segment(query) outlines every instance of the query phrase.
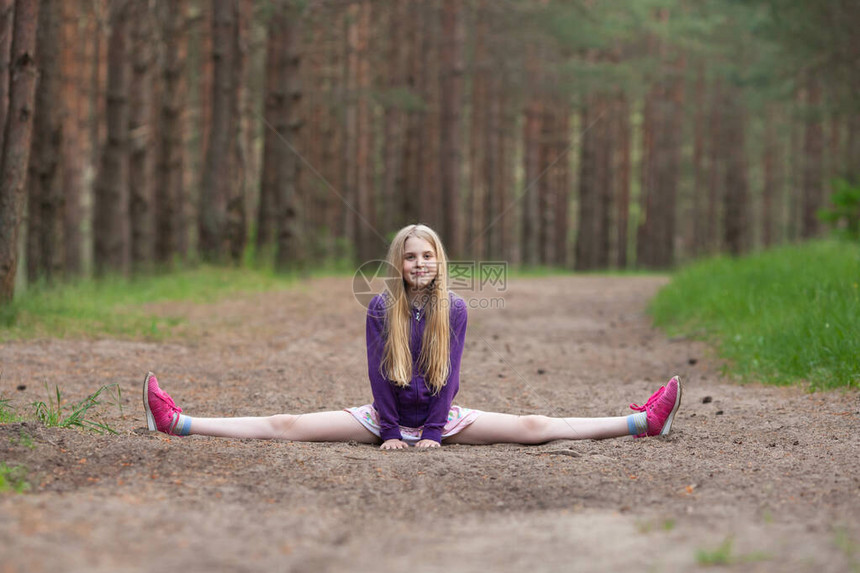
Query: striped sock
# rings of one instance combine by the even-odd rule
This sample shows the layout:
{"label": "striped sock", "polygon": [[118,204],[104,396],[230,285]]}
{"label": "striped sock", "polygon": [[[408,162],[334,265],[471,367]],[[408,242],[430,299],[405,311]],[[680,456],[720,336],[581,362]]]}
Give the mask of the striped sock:
{"label": "striped sock", "polygon": [[646,412],[641,412],[627,416],[628,431],[630,435],[639,435],[647,432],[647,416]]}
{"label": "striped sock", "polygon": [[185,436],[190,434],[191,425],[192,417],[181,414],[177,414],[171,429],[171,432],[176,435]]}

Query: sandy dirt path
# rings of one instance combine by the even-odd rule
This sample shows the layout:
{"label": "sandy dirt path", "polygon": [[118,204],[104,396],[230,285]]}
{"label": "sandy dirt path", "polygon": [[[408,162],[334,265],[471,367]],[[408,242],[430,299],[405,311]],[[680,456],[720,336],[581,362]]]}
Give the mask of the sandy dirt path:
{"label": "sandy dirt path", "polygon": [[139,396],[142,377],[150,369],[190,415],[223,416],[321,411],[370,402],[364,347],[364,309],[354,300],[348,279],[313,279],[285,292],[235,296],[216,304],[162,304],[154,312],[186,319],[174,337],[163,343],[121,340],[70,341],[48,340],[0,345],[0,395],[21,408],[46,397],[45,385],[58,385],[69,402],[80,400],[103,384],[120,384],[125,409],[102,405],[98,415],[120,435],[45,428],[32,423],[0,425],[0,461],[28,466],[31,492],[0,495],[0,572],[101,571],[602,571],[635,568],[640,571],[691,571],[718,561],[737,571],[860,571],[860,394],[854,392],[805,393],[802,389],[733,384],[723,379],[713,353],[702,343],[669,338],[651,327],[643,309],[665,279],[654,277],[555,277],[510,281],[501,297],[504,308],[478,309],[489,293],[461,292],[472,303],[458,404],[485,410],[570,416],[623,415],[631,401],[640,403],[674,373],[685,382],[684,401],[670,436],[643,440],[559,441],[539,446],[448,446],[432,451],[389,451],[352,443],[312,444],[168,436],[147,432]]}

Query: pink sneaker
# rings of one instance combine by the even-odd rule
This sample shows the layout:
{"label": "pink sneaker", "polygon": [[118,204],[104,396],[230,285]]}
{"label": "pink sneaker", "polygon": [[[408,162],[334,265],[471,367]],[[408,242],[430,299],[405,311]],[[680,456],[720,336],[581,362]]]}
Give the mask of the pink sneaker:
{"label": "pink sneaker", "polygon": [[174,433],[175,426],[179,419],[179,415],[182,411],[168,394],[159,388],[156,377],[152,372],[148,372],[145,378],[143,386],[143,399],[148,429],[152,431],[159,431],[171,435],[179,435]]}
{"label": "pink sneaker", "polygon": [[643,406],[630,404],[631,409],[642,412],[646,412],[647,424],[647,432],[636,436],[637,437],[664,435],[669,434],[674,416],[680,406],[682,391],[681,383],[678,376],[674,376],[667,384],[656,391]]}

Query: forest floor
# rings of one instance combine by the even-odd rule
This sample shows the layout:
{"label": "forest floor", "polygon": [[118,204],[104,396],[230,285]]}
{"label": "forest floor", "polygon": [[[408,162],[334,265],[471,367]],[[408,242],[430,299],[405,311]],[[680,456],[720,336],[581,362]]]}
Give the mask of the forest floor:
{"label": "forest floor", "polygon": [[[58,571],[512,571],[689,571],[717,565],[741,571],[859,571],[860,559],[860,395],[857,391],[808,393],[802,389],[735,384],[722,378],[719,361],[704,343],[668,337],[652,327],[643,309],[666,278],[588,276],[517,279],[492,296],[503,299],[504,309],[471,309],[458,404],[483,410],[573,416],[624,415],[630,402],[641,403],[674,373],[684,380],[683,404],[668,437],[554,442],[543,445],[447,446],[434,450],[381,451],[375,446],[352,443],[298,443],[169,436],[147,432],[139,394],[146,370],[157,372],[161,384],[190,415],[233,416],[320,411],[370,402],[364,344],[364,310],[353,297],[349,279],[311,279],[288,291],[238,296],[211,304],[177,303],[153,305],[153,313],[185,319],[167,343],[121,340],[46,340],[0,344],[0,396],[21,409],[46,398],[46,387],[58,386],[71,403],[107,384],[119,383],[124,407],[100,405],[97,416],[118,431],[118,435],[46,427],[32,422],[0,425],[0,461],[27,466],[31,488],[26,494],[0,494],[0,572]],[[489,293],[460,292],[477,306]]]}

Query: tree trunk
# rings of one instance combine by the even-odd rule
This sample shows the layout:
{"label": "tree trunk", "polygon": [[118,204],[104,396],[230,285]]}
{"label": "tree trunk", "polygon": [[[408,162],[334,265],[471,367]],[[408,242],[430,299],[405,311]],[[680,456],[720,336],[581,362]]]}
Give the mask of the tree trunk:
{"label": "tree trunk", "polygon": [[130,249],[132,268],[136,271],[144,270],[153,257],[154,222],[152,213],[153,193],[150,152],[153,139],[152,102],[152,76],[151,72],[153,36],[150,17],[147,6],[134,1],[131,5],[131,62],[132,69],[129,93],[130,112],[129,123],[129,189]]}
{"label": "tree trunk", "polygon": [[671,66],[668,90],[668,106],[664,123],[667,132],[665,136],[667,154],[664,174],[661,179],[665,188],[662,223],[660,227],[661,235],[660,257],[656,264],[661,268],[669,268],[676,262],[675,246],[678,227],[677,220],[679,186],[681,174],[681,159],[683,151],[683,133],[685,106],[685,84],[684,77],[686,66],[686,57],[682,54],[677,56]]}
{"label": "tree trunk", "polygon": [[748,198],[749,197],[745,150],[745,117],[740,90],[736,89],[726,94],[725,106],[726,114],[724,118],[726,152],[724,221],[724,242],[730,253],[735,256],[743,254],[747,249],[749,244],[748,221]]}
{"label": "tree trunk", "polygon": [[[844,118],[834,113],[830,118],[829,127],[827,156],[827,173],[824,191],[829,194],[830,182],[834,179],[844,175],[844,169],[842,164],[843,154],[841,151],[842,143],[842,130],[841,128]],[[827,203],[827,197],[822,195],[822,202]]]}
{"label": "tree trunk", "polygon": [[848,134],[845,149],[845,177],[855,185],[860,185],[860,112],[855,112],[849,119],[847,123]]}
{"label": "tree trunk", "polygon": [[246,5],[244,0],[233,1],[233,23],[231,36],[232,48],[232,65],[230,69],[230,82],[232,87],[229,104],[231,109],[231,127],[228,152],[231,169],[229,183],[224,190],[226,194],[226,236],[230,259],[233,264],[239,264],[242,259],[247,239],[247,222],[245,209],[247,190],[246,182],[247,162],[242,143],[243,139],[241,122],[242,118],[242,103],[245,99],[244,68],[246,64],[245,51],[242,41],[242,31],[244,27],[242,6]]}
{"label": "tree trunk", "polygon": [[775,104],[767,104],[764,117],[763,172],[762,207],[761,219],[762,223],[762,246],[768,247],[779,242],[778,233],[779,225],[778,192],[781,187],[777,164],[780,151],[776,134],[776,111]]}
{"label": "tree trunk", "polygon": [[357,140],[355,181],[356,189],[356,206],[357,254],[361,262],[377,258],[379,250],[377,245],[376,212],[373,189],[374,159],[372,140],[372,128],[370,98],[371,85],[370,62],[371,0],[362,0],[359,5],[356,50],[357,78],[356,130]]}
{"label": "tree trunk", "polygon": [[233,22],[230,30],[231,58],[232,63],[229,69],[231,91],[229,101],[231,119],[230,124],[230,136],[228,140],[229,183],[223,189],[225,196],[225,238],[230,261],[235,265],[241,262],[247,239],[247,223],[245,210],[247,190],[246,181],[247,162],[244,153],[242,123],[242,103],[245,99],[244,70],[246,63],[242,32],[245,27],[243,7],[247,0],[232,0],[231,4]]}
{"label": "tree trunk", "polygon": [[[299,200],[297,196],[298,160],[296,150],[284,145],[280,145],[281,154],[279,158],[278,189],[276,202],[277,216],[276,228],[277,236],[276,269],[283,272],[302,264],[304,257],[301,238],[298,228],[299,218],[298,208]],[[282,113],[281,129],[286,130],[286,140],[295,145],[299,140],[301,126],[300,107],[302,95],[300,79],[301,57],[301,32],[303,27],[296,9],[290,8],[287,13],[283,37],[281,65],[284,69],[279,74],[283,81],[285,98]]]}
{"label": "tree trunk", "polygon": [[10,94],[9,90],[11,63],[11,49],[14,25],[15,0],[0,0],[0,151],[3,147],[4,127],[6,125]]}
{"label": "tree trunk", "polygon": [[343,226],[346,240],[353,248],[351,256],[358,258],[358,226],[361,222],[358,216],[358,163],[358,77],[359,57],[358,53],[359,33],[359,22],[361,7],[359,3],[350,3],[347,9],[345,38],[346,44],[345,71],[345,108],[343,113],[344,127],[344,183],[343,192],[345,205]]}
{"label": "tree trunk", "polygon": [[460,0],[444,0],[443,11],[441,58],[442,93],[441,102],[441,199],[443,207],[443,229],[449,256],[456,258],[462,256],[463,246],[461,223],[460,179],[462,164],[460,111],[462,106],[463,78],[463,57],[464,31],[460,6]]}
{"label": "tree trunk", "polygon": [[[325,124],[322,136],[325,143],[322,151],[324,171],[331,187],[343,193],[344,187],[343,177],[344,173],[341,150],[343,146],[343,123],[340,119],[343,87],[343,82],[338,81],[343,69],[343,44],[340,40],[340,33],[343,28],[342,22],[343,14],[341,9],[333,18],[335,25],[329,25],[329,18],[319,17],[321,21],[320,25],[326,32],[325,67],[328,71],[325,79],[327,88],[325,94],[327,99]],[[324,218],[326,222],[322,233],[326,251],[333,256],[343,257],[342,247],[344,234],[343,217],[341,213],[344,208],[344,202],[332,193],[325,183],[322,198],[325,211]]]}
{"label": "tree trunk", "polygon": [[[422,129],[424,111],[414,104],[407,111],[405,121],[405,131],[403,151],[403,173],[398,185],[399,188],[405,190],[401,195],[400,209],[403,215],[403,223],[415,223],[419,216],[419,195],[422,189],[421,178],[421,156],[424,150],[425,139]],[[405,49],[407,60],[406,86],[414,100],[423,97],[424,90],[423,70],[423,49],[423,12],[415,8],[408,16],[405,25]]]}
{"label": "tree trunk", "polygon": [[[508,255],[508,242],[513,242],[513,237],[508,233],[515,210],[507,211],[507,195],[509,188],[509,164],[505,163],[507,159],[508,138],[512,136],[508,129],[515,129],[507,114],[503,76],[488,71],[486,93],[489,101],[486,103],[487,113],[486,123],[482,140],[485,157],[483,175],[485,190],[483,204],[485,211],[482,228],[478,230],[486,244],[485,251],[491,260],[500,260]],[[492,51],[488,50],[490,54],[488,64],[488,69],[493,69],[498,62]]]}
{"label": "tree trunk", "polygon": [[107,58],[109,7],[103,2],[84,2],[87,17],[83,32],[85,39],[80,61],[87,66],[82,74],[82,98],[78,128],[85,146],[76,155],[76,159],[83,157],[84,171],[82,178],[83,189],[81,226],[82,242],[82,270],[87,274],[92,274],[94,269],[95,245],[95,233],[93,226],[96,217],[94,201],[96,196],[100,166],[106,144],[107,122],[106,113],[107,101]]}
{"label": "tree trunk", "polygon": [[574,266],[578,270],[591,270],[595,268],[596,239],[599,231],[598,226],[600,222],[597,173],[598,165],[598,141],[597,132],[600,128],[600,121],[596,113],[595,96],[587,96],[581,112],[580,147],[578,200],[579,204]]}
{"label": "tree trunk", "polygon": [[593,127],[596,151],[595,162],[595,182],[597,226],[593,246],[594,250],[592,257],[594,269],[605,269],[609,267],[610,255],[610,236],[612,193],[613,187],[612,182],[611,161],[613,148],[611,138],[610,124],[611,120],[607,94],[600,94],[595,98],[594,105],[596,113],[595,119],[596,123]]}
{"label": "tree trunk", "polygon": [[241,227],[242,237],[241,247],[244,248],[249,228],[253,228],[256,218],[255,207],[257,203],[260,158],[254,143],[258,130],[260,110],[260,89],[256,80],[259,75],[255,67],[259,51],[258,43],[254,39],[255,20],[254,15],[256,0],[240,0],[239,15],[238,47],[240,64],[237,73],[238,90],[237,111],[239,118],[239,137],[236,141],[236,148],[240,169],[242,197]]}
{"label": "tree trunk", "polygon": [[628,264],[628,254],[629,240],[628,235],[630,204],[631,166],[631,133],[630,110],[626,97],[623,93],[618,96],[616,112],[616,142],[615,147],[617,151],[616,162],[616,174],[617,220],[616,224],[617,236],[616,244],[617,254],[616,264],[619,269],[625,269]]}
{"label": "tree trunk", "polygon": [[571,111],[566,100],[563,97],[561,102],[557,103],[557,108],[554,144],[556,162],[554,166],[555,196],[554,225],[554,259],[550,262],[563,267],[567,266],[568,244],[570,189],[570,119]]}
{"label": "tree trunk", "polygon": [[806,109],[807,113],[803,149],[803,172],[802,179],[803,189],[801,238],[810,238],[818,234],[819,226],[817,211],[822,205],[823,193],[822,184],[823,172],[822,168],[823,154],[823,134],[820,116],[821,96],[819,80],[813,77],[808,80],[807,85]]}
{"label": "tree trunk", "polygon": [[544,103],[540,122],[541,126],[540,139],[538,144],[539,164],[539,179],[531,191],[537,195],[538,211],[538,259],[541,265],[549,265],[554,261],[555,255],[554,250],[555,196],[556,188],[554,179],[555,173],[553,166],[556,160],[555,134],[557,127],[554,111],[554,102],[548,99]]}
{"label": "tree trunk", "polygon": [[803,102],[805,95],[803,88],[798,88],[795,94],[793,107],[791,113],[789,144],[789,157],[795,159],[791,164],[787,172],[789,184],[787,238],[791,241],[797,240],[800,235],[802,224],[802,201],[803,197],[802,174],[804,161],[801,156],[802,150],[802,139],[804,123],[798,116],[803,108]]}
{"label": "tree trunk", "polygon": [[518,242],[516,231],[517,221],[513,204],[516,199],[513,195],[516,178],[516,171],[514,167],[515,153],[515,134],[519,113],[519,107],[515,108],[508,98],[508,92],[511,82],[504,75],[499,78],[490,124],[497,126],[493,144],[493,160],[490,165],[494,172],[495,187],[490,191],[492,211],[496,215],[490,219],[491,223],[489,238],[491,258],[496,260],[505,259],[510,252],[510,260],[515,263],[521,262],[522,258],[517,248]]}
{"label": "tree trunk", "polygon": [[654,253],[653,227],[654,223],[656,176],[657,171],[655,157],[659,153],[657,140],[658,120],[656,111],[659,94],[654,94],[657,88],[653,87],[645,96],[642,114],[642,150],[640,176],[640,210],[637,223],[636,250],[636,263],[638,267],[649,267],[653,265]]}
{"label": "tree trunk", "polygon": [[212,0],[212,55],[213,77],[211,97],[212,105],[212,116],[200,197],[200,251],[203,259],[212,262],[224,262],[229,254],[231,241],[228,208],[234,208],[230,201],[232,196],[231,187],[234,183],[233,143],[238,135],[235,98],[236,94],[235,75],[237,64],[236,42],[237,34],[236,8],[233,2]]}
{"label": "tree trunk", "polygon": [[725,149],[723,133],[723,113],[724,99],[722,95],[724,88],[721,82],[717,81],[712,90],[711,111],[709,119],[708,160],[707,210],[705,220],[706,234],[706,253],[714,253],[720,250],[719,232],[720,228],[720,211],[719,206],[722,202],[723,176],[723,160]]}
{"label": "tree trunk", "polygon": [[475,34],[470,74],[472,79],[469,151],[469,202],[467,210],[467,253],[479,260],[486,256],[487,248],[485,215],[490,215],[484,205],[489,197],[489,179],[487,175],[487,166],[489,150],[484,139],[489,119],[489,108],[492,104],[488,91],[489,77],[488,30],[486,0],[480,0],[473,12]]}
{"label": "tree trunk", "polygon": [[185,205],[187,200],[183,179],[185,156],[183,140],[185,122],[183,111],[186,106],[185,60],[186,44],[185,24],[187,7],[185,0],[162,0],[159,6],[161,15],[164,52],[161,74],[163,89],[160,105],[160,134],[158,150],[158,170],[155,201],[155,260],[164,265],[169,265],[175,255],[187,256],[187,251],[183,247],[188,244],[182,237],[187,234]]}
{"label": "tree trunk", "polygon": [[539,199],[540,151],[541,121],[543,113],[542,104],[536,92],[539,81],[538,76],[539,64],[538,56],[533,52],[526,55],[527,68],[526,72],[530,88],[530,92],[526,103],[523,140],[524,172],[522,206],[522,233],[521,238],[522,262],[526,265],[535,266],[539,261]]}
{"label": "tree trunk", "polygon": [[63,237],[65,258],[63,264],[66,277],[80,275],[83,270],[83,235],[82,230],[84,215],[82,202],[85,172],[89,166],[90,151],[88,143],[82,135],[86,133],[85,121],[86,117],[86,66],[96,58],[86,58],[86,45],[89,40],[79,30],[78,17],[82,7],[78,0],[61,1],[62,25],[62,43],[65,47],[60,56],[61,75],[63,98],[63,140],[61,154],[64,175],[61,179],[62,191],[65,201]]}
{"label": "tree trunk", "polygon": [[383,156],[384,168],[382,187],[382,210],[381,231],[386,234],[396,230],[404,222],[399,197],[405,190],[402,185],[403,157],[402,151],[405,139],[405,113],[401,102],[392,100],[396,92],[406,87],[406,76],[408,72],[411,45],[406,30],[410,22],[407,4],[403,2],[396,2],[388,9],[388,43],[386,47],[386,58],[390,71],[388,78],[389,99],[384,112]]}
{"label": "tree trunk", "polygon": [[692,214],[691,219],[692,226],[690,242],[691,251],[693,256],[699,256],[707,252],[708,239],[706,231],[705,207],[707,200],[707,192],[705,162],[705,137],[707,125],[705,91],[705,66],[701,61],[698,65],[694,96],[693,155],[692,161],[694,188],[693,186]]}
{"label": "tree trunk", "polygon": [[[642,191],[644,196],[643,210],[645,215],[645,223],[640,227],[637,239],[637,264],[641,267],[660,269],[669,268],[674,262],[674,251],[677,197],[682,139],[681,134],[683,115],[683,74],[685,63],[684,56],[676,56],[674,62],[669,62],[666,45],[662,44],[659,49],[663,63],[663,75],[648,95],[646,101],[644,134],[646,138],[644,146]],[[668,9],[659,9],[658,19],[665,22],[669,19]]]}
{"label": "tree trunk", "polygon": [[32,283],[43,277],[50,284],[62,274],[64,255],[63,226],[64,198],[62,191],[62,166],[60,161],[63,136],[60,60],[61,46],[60,11],[54,0],[42,0],[37,35],[37,59],[40,69],[40,78],[36,97],[28,180],[29,191],[27,256],[28,278]]}
{"label": "tree trunk", "polygon": [[95,194],[94,243],[95,268],[98,276],[114,270],[123,274],[128,273],[129,257],[128,137],[129,128],[127,33],[129,14],[129,3],[124,0],[118,0],[110,4],[110,34],[108,48],[107,123],[107,142],[103,150]]}
{"label": "tree trunk", "polygon": [[10,80],[8,86],[8,111],[4,128],[3,144],[0,168],[0,303],[5,304],[13,299],[17,265],[18,235],[25,202],[26,179],[31,143],[34,101],[38,74],[35,63],[36,40],[39,6],[38,2],[20,1],[16,5],[11,43]]}
{"label": "tree trunk", "polygon": [[287,138],[287,133],[280,131],[283,127],[283,118],[286,95],[284,91],[285,85],[283,74],[285,67],[281,61],[284,53],[285,9],[275,9],[268,21],[265,73],[265,92],[264,121],[266,128],[264,134],[264,144],[257,218],[257,231],[256,244],[259,253],[274,244],[277,215],[275,208],[278,190],[279,158],[283,155],[279,152],[285,145],[281,138]]}
{"label": "tree trunk", "polygon": [[424,26],[424,32],[421,38],[422,42],[419,54],[420,95],[425,102],[419,130],[420,150],[418,157],[419,161],[418,216],[422,222],[441,232],[443,240],[447,243],[449,239],[445,234],[443,227],[443,213],[440,190],[440,159],[442,152],[440,145],[440,117],[442,96],[439,83],[440,21],[439,7],[436,2],[422,3],[416,12],[422,20],[419,24]]}

